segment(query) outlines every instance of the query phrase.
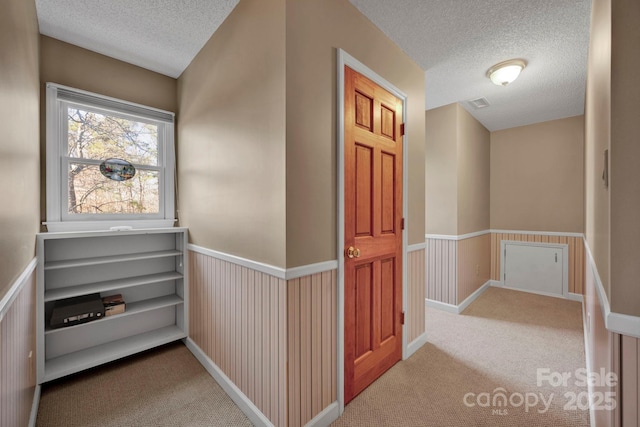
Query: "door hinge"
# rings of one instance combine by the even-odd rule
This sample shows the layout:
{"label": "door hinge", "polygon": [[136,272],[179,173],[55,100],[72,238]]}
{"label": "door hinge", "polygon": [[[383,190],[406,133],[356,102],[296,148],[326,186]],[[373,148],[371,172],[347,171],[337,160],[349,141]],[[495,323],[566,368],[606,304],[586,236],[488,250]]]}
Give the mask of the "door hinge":
{"label": "door hinge", "polygon": [[406,313],[402,312],[400,314],[400,320],[402,325],[406,324],[405,323],[405,314]]}
{"label": "door hinge", "polygon": [[403,136],[405,135],[405,125],[404,123],[400,125],[400,135]]}
{"label": "door hinge", "polygon": [[401,218],[401,230],[404,230],[405,228],[405,219],[403,218]]}

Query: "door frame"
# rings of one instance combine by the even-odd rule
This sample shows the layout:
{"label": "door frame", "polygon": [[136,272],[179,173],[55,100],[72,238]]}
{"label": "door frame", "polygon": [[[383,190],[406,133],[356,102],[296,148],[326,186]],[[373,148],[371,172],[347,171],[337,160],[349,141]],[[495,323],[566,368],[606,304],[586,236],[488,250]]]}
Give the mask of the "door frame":
{"label": "door frame", "polygon": [[[345,288],[344,277],[344,241],[345,211],[344,200],[345,194],[344,187],[345,183],[344,170],[344,112],[344,67],[347,66],[371,80],[401,100],[403,105],[402,122],[407,124],[407,96],[396,87],[342,49],[337,48],[337,92],[336,96],[337,126],[337,196],[337,255],[338,260],[337,279],[338,292],[337,297],[338,306],[337,313],[337,393],[340,416],[344,410],[344,387],[345,381],[344,350],[344,333],[345,317],[344,292]],[[402,310],[406,313],[408,304],[407,295],[408,291],[407,280],[407,233],[408,199],[407,195],[408,181],[408,137],[406,131],[402,138],[403,150],[403,164],[402,191],[403,199],[402,214],[405,219],[405,226],[402,232]],[[407,325],[405,320],[402,331],[402,360],[407,359]]]}

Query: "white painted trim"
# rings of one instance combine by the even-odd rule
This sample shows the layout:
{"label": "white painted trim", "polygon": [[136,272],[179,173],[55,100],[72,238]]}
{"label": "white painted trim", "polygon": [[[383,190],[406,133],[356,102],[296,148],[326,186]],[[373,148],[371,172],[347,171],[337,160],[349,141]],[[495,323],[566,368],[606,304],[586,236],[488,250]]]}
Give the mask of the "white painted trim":
{"label": "white painted trim", "polygon": [[289,280],[318,273],[335,270],[338,268],[338,260],[327,261],[286,269],[282,268],[241,257],[221,252],[193,244],[188,244],[187,249],[192,251],[241,266],[273,276],[280,279]]}
{"label": "white painted trim", "polygon": [[[590,351],[589,339],[589,334],[591,329],[590,320],[587,316],[587,311],[585,306],[585,302],[583,299],[582,304],[583,330],[585,352],[585,356],[586,366],[587,372],[592,372],[592,365]],[[590,427],[596,427],[595,408],[594,410],[595,405],[589,405],[590,421]],[[593,388],[592,381],[587,381],[588,385],[588,393],[590,400],[593,395]]]}
{"label": "white painted trim", "polygon": [[[337,239],[338,269],[337,273],[338,285],[338,297],[337,324],[338,332],[337,355],[337,374],[339,413],[342,414],[344,410],[344,257],[340,255],[344,253],[344,150],[344,69],[345,65],[376,83],[403,101],[403,123],[407,123],[408,100],[405,94],[389,82],[342,49],[337,48],[336,107],[336,139],[338,159],[337,170],[337,193],[338,197],[337,210]],[[403,137],[403,217],[408,219],[408,132]],[[402,273],[403,311],[407,311],[408,304],[407,261],[407,254],[408,226],[402,232],[402,246],[403,250]],[[407,356],[407,331],[408,325],[404,325],[402,338],[403,358]]]}
{"label": "white painted trim", "polygon": [[484,284],[465,299],[462,303],[458,305],[458,313],[461,313],[473,302],[488,288],[489,288],[491,284],[491,280],[486,281]]}
{"label": "white painted trim", "polygon": [[577,237],[581,238],[584,237],[583,233],[565,232],[538,231],[516,230],[511,230],[491,229],[490,232],[493,233],[514,234],[533,235],[561,236],[568,237]]}
{"label": "white painted trim", "polygon": [[640,317],[622,314],[623,313],[610,312],[606,320],[606,326],[608,330],[617,333],[636,338],[640,338]]}
{"label": "white painted trim", "polygon": [[286,269],[285,274],[285,279],[288,280],[294,279],[318,273],[335,270],[338,268],[338,260],[331,260],[333,261],[328,261],[317,263]]}
{"label": "white painted trim", "polygon": [[39,404],[41,393],[41,385],[36,385],[34,390],[34,394],[32,404],[28,426],[31,427],[35,427],[36,423],[38,410],[39,408]]}
{"label": "white painted trim", "polygon": [[528,231],[526,230],[511,230],[489,229],[479,231],[460,235],[432,234],[425,234],[425,239],[451,240],[456,241],[463,240],[487,234],[494,233],[512,234],[533,235],[560,236],[565,237],[577,237],[582,238],[584,237],[583,233],[563,232]]}
{"label": "white painted trim", "polygon": [[[46,119],[46,223],[48,231],[54,232],[95,230],[108,229],[113,226],[124,225],[138,228],[159,227],[171,227],[175,221],[174,216],[175,202],[174,198],[175,162],[175,113],[54,83],[46,82]],[[68,203],[67,172],[69,159],[65,155],[67,137],[66,110],[69,105],[82,105],[93,111],[125,118],[137,118],[157,124],[158,128],[158,163],[157,167],[159,182],[159,212],[154,214],[69,214],[65,207]]]}
{"label": "white painted trim", "polygon": [[428,336],[427,332],[424,332],[424,333],[407,345],[407,356],[402,360],[405,360],[409,358],[418,350],[425,344],[426,344],[428,340]]}
{"label": "white painted trim", "polygon": [[588,256],[588,260],[595,280],[595,285],[601,308],[605,326],[609,331],[636,338],[640,338],[640,317],[627,315],[625,314],[612,312],[610,308],[610,304],[596,266],[591,250],[585,236],[584,241],[585,250]]}
{"label": "white painted trim", "polygon": [[491,230],[487,229],[479,231],[475,232],[459,235],[452,235],[430,234],[425,234],[425,238],[428,239],[449,240],[458,241],[476,237],[492,233]]}
{"label": "white painted trim", "polygon": [[[502,286],[507,289],[520,290],[527,292],[543,295],[558,297],[566,299],[569,293],[568,286],[568,278],[569,274],[568,270],[569,250],[568,244],[539,242],[520,241],[508,240],[500,240],[500,275]],[[562,251],[562,295],[533,291],[505,286],[504,281],[506,265],[505,258],[505,252],[507,243],[509,245],[526,246],[549,247],[563,250]]]}
{"label": "white painted trim", "polygon": [[47,227],[47,231],[52,233],[63,232],[103,231],[113,231],[112,227],[131,227],[131,229],[143,229],[172,228],[177,219],[149,219],[147,220],[114,220],[92,221],[85,221],[75,220],[77,221],[41,222]]}
{"label": "white painted trim", "polygon": [[274,427],[271,422],[255,405],[197,345],[190,337],[184,341],[187,347],[203,366],[236,404],[239,408],[249,419],[254,426]]}
{"label": "white painted trim", "polygon": [[579,294],[571,293],[568,292],[566,295],[561,295],[549,293],[527,290],[518,288],[514,288],[506,286],[500,281],[496,281],[492,280],[490,286],[495,287],[516,291],[519,291],[538,295],[552,297],[562,299],[570,300],[572,301],[583,302],[583,296]]}
{"label": "white painted trim", "polygon": [[187,246],[188,250],[229,262],[257,271],[268,274],[281,279],[286,279],[286,270],[282,268],[240,257],[210,249],[189,243]]}
{"label": "white painted trim", "polygon": [[311,420],[304,427],[326,427],[339,418],[339,405],[337,401],[334,401]]}
{"label": "white painted trim", "polygon": [[459,240],[457,235],[450,235],[430,234],[425,234],[425,239],[447,240],[450,240],[455,241]]}
{"label": "white painted trim", "polygon": [[449,304],[434,300],[426,299],[426,303],[427,307],[435,308],[444,311],[455,314],[460,314],[473,302],[488,288],[491,286],[495,286],[494,283],[495,281],[489,280],[465,299],[461,304],[457,305]]}
{"label": "white painted trim", "polygon": [[13,283],[5,294],[0,300],[0,320],[1,322],[6,313],[10,309],[12,304],[36,268],[37,264],[37,259],[35,256],[28,264],[27,266]]}
{"label": "white painted trim", "polygon": [[409,245],[407,247],[407,252],[412,252],[425,249],[426,249],[427,244],[424,242],[422,243],[415,244]]}
{"label": "white painted trim", "polygon": [[566,299],[579,302],[583,302],[584,298],[583,295],[570,292],[568,292],[566,296]]}
{"label": "white painted trim", "polygon": [[454,314],[459,314],[458,310],[458,306],[434,300],[428,299],[429,298],[425,299],[426,307],[430,308],[434,308],[440,310]]}

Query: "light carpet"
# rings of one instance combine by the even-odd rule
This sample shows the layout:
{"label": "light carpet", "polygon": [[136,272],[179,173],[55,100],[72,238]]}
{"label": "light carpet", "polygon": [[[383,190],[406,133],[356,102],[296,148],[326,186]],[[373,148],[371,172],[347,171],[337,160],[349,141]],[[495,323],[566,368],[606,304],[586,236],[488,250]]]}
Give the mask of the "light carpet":
{"label": "light carpet", "polygon": [[[459,316],[435,309],[427,308],[427,323],[428,343],[406,361],[397,364],[351,402],[333,426],[424,426],[453,427],[487,426],[506,427],[581,427],[589,425],[589,413],[585,408],[587,388],[576,377],[576,370],[585,367],[584,343],[580,303],[556,298],[497,288],[489,288]],[[542,384],[538,386],[537,371],[540,367],[545,372],[571,375],[564,384],[554,386],[542,377]],[[501,393],[508,397],[506,404],[500,405],[504,400],[495,397]],[[572,407],[572,396],[577,397],[576,408]],[[547,410],[541,399],[550,403]]]}
{"label": "light carpet", "polygon": [[[409,426],[468,427],[474,426],[519,427],[588,427],[588,411],[583,409],[587,388],[578,384],[574,373],[585,365],[581,310],[581,303],[503,289],[489,288],[461,316],[427,308],[428,342],[409,359],[399,363],[353,400],[333,426]],[[43,388],[37,422],[38,427],[114,426],[251,426],[250,422],[184,346],[177,343],[47,384]],[[550,374],[570,374],[566,383],[555,387],[545,380],[537,386],[538,368]],[[571,396],[576,396],[577,409],[571,409]],[[497,397],[501,392],[508,397],[506,404]]]}
{"label": "light carpet", "polygon": [[121,427],[125,426],[154,427],[252,426],[252,424],[182,343],[178,342],[56,381],[43,386],[36,427]]}

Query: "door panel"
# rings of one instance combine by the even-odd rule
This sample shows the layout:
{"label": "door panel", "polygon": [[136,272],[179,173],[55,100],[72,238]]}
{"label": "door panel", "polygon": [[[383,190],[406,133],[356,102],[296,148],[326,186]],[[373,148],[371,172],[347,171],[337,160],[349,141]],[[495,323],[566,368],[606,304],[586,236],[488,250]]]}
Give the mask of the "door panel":
{"label": "door panel", "polygon": [[504,282],[505,286],[522,290],[546,294],[563,295],[563,249],[555,246],[527,245],[519,244],[505,244],[506,253],[504,270],[505,274]]}
{"label": "door panel", "polygon": [[402,358],[402,330],[401,321],[402,299],[402,139],[400,128],[402,117],[402,101],[363,76],[345,67],[345,248],[354,249],[345,253],[345,404]]}

